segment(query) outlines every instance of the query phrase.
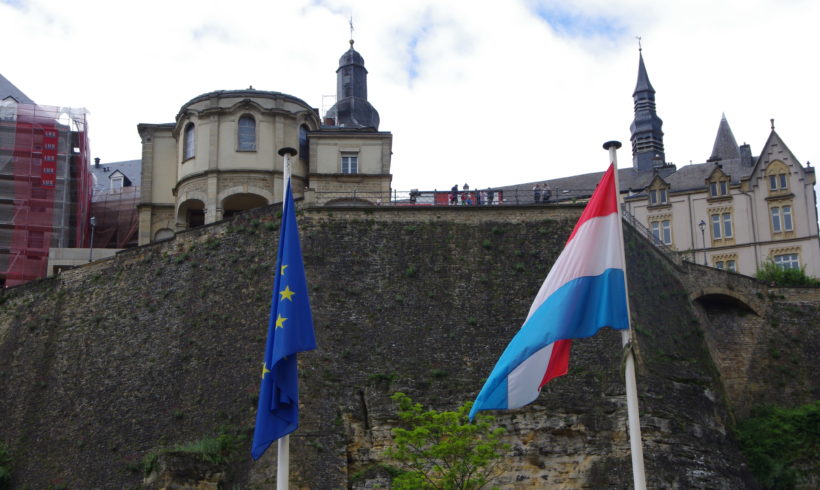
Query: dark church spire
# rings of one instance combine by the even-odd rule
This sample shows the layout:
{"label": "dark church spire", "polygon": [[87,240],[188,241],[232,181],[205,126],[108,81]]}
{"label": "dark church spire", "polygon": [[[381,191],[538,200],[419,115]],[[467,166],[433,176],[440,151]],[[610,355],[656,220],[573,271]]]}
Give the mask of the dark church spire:
{"label": "dark church spire", "polygon": [[367,100],[367,71],[364,66],[364,59],[353,47],[354,42],[351,38],[349,50],[344,53],[340,59],[337,71],[337,102],[328,112],[329,117],[335,119],[335,125],[339,127],[352,128],[367,128],[378,130],[379,120],[379,114]]}
{"label": "dark church spire", "polygon": [[656,166],[664,165],[665,161],[663,142],[662,120],[657,116],[655,104],[655,92],[649,80],[642,55],[642,49],[639,48],[639,63],[638,78],[635,90],[633,94],[635,117],[630,127],[633,156],[633,167],[637,170],[649,170]]}

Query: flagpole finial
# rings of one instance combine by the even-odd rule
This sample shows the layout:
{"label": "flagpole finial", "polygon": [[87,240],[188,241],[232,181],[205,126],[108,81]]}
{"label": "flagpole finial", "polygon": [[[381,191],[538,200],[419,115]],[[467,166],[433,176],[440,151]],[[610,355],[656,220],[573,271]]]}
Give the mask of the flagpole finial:
{"label": "flagpole finial", "polygon": [[605,150],[609,150],[612,146],[615,150],[620,149],[622,145],[621,142],[613,140],[614,141],[608,141],[602,145]]}

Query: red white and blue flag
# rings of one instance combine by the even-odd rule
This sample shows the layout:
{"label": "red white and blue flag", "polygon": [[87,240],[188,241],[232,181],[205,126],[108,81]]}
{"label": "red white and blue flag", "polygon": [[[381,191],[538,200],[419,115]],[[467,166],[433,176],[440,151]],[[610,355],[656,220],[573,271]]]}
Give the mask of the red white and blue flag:
{"label": "red white and blue flag", "polygon": [[620,230],[621,222],[618,210],[618,195],[615,188],[614,164],[606,172],[538,293],[523,325],[501,356],[478,396],[470,413],[471,421],[479,410],[519,408],[535,400],[546,383],[552,379],[567,373],[572,339],[593,336],[600,328],[628,329],[628,318],[623,247]]}

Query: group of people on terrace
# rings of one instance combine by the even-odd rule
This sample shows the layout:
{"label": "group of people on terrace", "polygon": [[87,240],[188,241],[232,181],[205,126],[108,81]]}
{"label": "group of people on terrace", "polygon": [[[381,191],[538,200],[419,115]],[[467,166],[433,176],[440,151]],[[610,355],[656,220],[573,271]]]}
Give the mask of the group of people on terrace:
{"label": "group of people on terrace", "polygon": [[460,191],[457,184],[452,187],[449,196],[449,205],[466,205],[470,206],[475,205],[491,205],[503,203],[503,194],[501,190],[494,190],[489,188],[484,190],[477,190],[471,191],[468,184],[466,182]]}
{"label": "group of people on terrace", "polygon": [[537,183],[533,185],[533,199],[535,204],[542,203],[548,203],[550,200],[552,195],[552,191],[548,183],[540,184]]}

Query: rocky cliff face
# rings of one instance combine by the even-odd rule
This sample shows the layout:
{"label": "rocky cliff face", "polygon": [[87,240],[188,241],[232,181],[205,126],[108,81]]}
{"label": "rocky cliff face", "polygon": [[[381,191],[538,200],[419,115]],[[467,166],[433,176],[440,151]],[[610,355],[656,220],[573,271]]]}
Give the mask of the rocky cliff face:
{"label": "rocky cliff face", "polygon": [[[172,241],[127,252],[52,279],[17,288],[0,296],[0,437],[15,453],[14,481],[19,487],[118,488],[139,487],[144,480],[138,462],[150,451],[226,431],[243,434],[253,427],[278,234],[276,207],[182,234]],[[291,483],[299,488],[368,488],[388,484],[384,455],[396,417],[389,395],[401,390],[427,407],[450,410],[474,398],[495,362],[525,316],[534,295],[563,246],[581,208],[540,208],[400,210],[306,210],[298,217],[319,349],[300,355],[301,427],[291,438]],[[652,488],[738,488],[752,486],[731,434],[732,407],[728,404],[720,365],[712,360],[708,321],[715,316],[693,302],[679,276],[686,273],[661,259],[644,241],[627,230],[632,313],[637,335],[638,377],[647,477]],[[497,485],[519,488],[630,488],[631,478],[619,334],[608,330],[574,343],[570,374],[547,385],[538,401],[524,409],[497,413],[498,423],[507,428],[510,447]],[[275,448],[253,464],[246,441],[237,460],[226,468],[207,469],[232,486],[270,488],[275,476]],[[806,306],[806,314],[818,316],[816,307]]]}

